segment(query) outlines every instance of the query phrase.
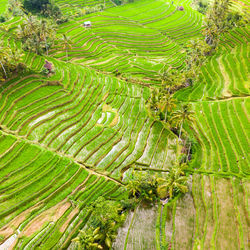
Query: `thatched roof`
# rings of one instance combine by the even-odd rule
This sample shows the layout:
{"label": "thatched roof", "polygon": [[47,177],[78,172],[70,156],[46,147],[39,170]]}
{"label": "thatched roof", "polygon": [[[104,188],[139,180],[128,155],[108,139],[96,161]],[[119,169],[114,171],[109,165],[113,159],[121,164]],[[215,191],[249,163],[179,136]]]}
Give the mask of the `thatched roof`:
{"label": "thatched roof", "polygon": [[52,69],[52,63],[51,63],[46,60],[45,59],[46,64],[45,62],[44,68],[48,69],[50,72]]}

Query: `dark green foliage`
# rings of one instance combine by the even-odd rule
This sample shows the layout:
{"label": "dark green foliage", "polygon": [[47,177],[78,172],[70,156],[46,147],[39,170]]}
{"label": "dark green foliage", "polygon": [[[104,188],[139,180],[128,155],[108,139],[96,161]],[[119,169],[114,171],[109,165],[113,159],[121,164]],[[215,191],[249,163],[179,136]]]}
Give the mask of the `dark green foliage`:
{"label": "dark green foliage", "polygon": [[171,119],[171,115],[173,111],[176,106],[176,101],[170,93],[171,91],[171,87],[167,88],[163,86],[160,88],[156,88],[152,90],[150,99],[148,100],[146,104],[149,112],[149,115],[153,117],[155,119],[162,121],[167,122]]}
{"label": "dark green foliage", "polygon": [[125,199],[120,201],[120,203],[123,209],[123,210],[127,211],[125,210],[134,210],[138,202],[137,202],[136,198],[133,198],[129,199]]}
{"label": "dark green foliage", "polygon": [[3,81],[8,78],[14,73],[19,73],[23,72],[26,68],[25,63],[24,65],[21,61],[22,55],[23,57],[22,51],[21,49],[17,49],[19,48],[15,45],[12,47],[6,46],[1,40],[0,43],[0,82]]}
{"label": "dark green foliage", "polygon": [[206,14],[208,7],[208,3],[207,3],[203,1],[199,1],[197,5],[198,5],[198,8],[197,9],[200,13],[205,14]]}
{"label": "dark green foliage", "polygon": [[187,192],[187,182],[188,178],[185,174],[185,170],[188,166],[184,163],[174,163],[170,170],[168,174],[160,177],[155,175],[148,171],[132,171],[128,177],[129,179],[126,186],[127,191],[130,197],[138,200],[138,202],[142,201],[151,203],[161,198],[165,198],[167,197],[172,198],[179,194],[179,193],[183,193]]}
{"label": "dark green foliage", "polygon": [[4,236],[2,235],[0,235],[0,241],[1,243],[4,239]]}
{"label": "dark green foliage", "polygon": [[122,1],[120,0],[114,0],[114,3],[117,5],[121,5],[122,3]]}
{"label": "dark green foliage", "polygon": [[123,221],[123,220],[120,215],[122,208],[119,203],[120,202],[108,200],[102,197],[99,197],[92,205],[90,209],[93,210],[92,215],[89,221],[89,225],[96,228],[96,227],[100,227],[100,231],[106,231],[110,224],[118,224]]}
{"label": "dark green foliage", "polygon": [[227,25],[228,28],[231,29],[235,27],[245,26],[246,22],[246,20],[245,20],[243,15],[238,12],[229,12],[226,19]]}
{"label": "dark green foliage", "polygon": [[80,248],[85,249],[111,249],[112,242],[115,238],[117,233],[118,228],[122,225],[125,219],[125,214],[121,212],[123,211],[121,204],[117,201],[106,200],[105,198],[99,197],[96,201],[92,203],[89,209],[92,213],[85,230],[81,230],[78,237],[73,240],[77,243]]}
{"label": "dark green foliage", "polygon": [[169,173],[166,179],[158,179],[158,182],[157,193],[160,198],[164,198],[169,197],[170,199],[177,196],[178,194],[182,193],[186,193],[188,190],[187,184],[188,178],[185,174],[185,172],[184,172],[187,167],[187,165],[182,163],[183,164],[176,164],[171,168]]}
{"label": "dark green foliage", "polygon": [[49,49],[52,45],[54,41],[55,37],[55,28],[54,24],[50,21],[45,19],[39,19],[35,16],[29,15],[25,15],[24,21],[23,22],[19,27],[17,35],[23,44],[24,51],[25,50],[35,51],[37,54],[41,54],[46,51],[47,55]]}
{"label": "dark green foliage", "polygon": [[244,15],[237,12],[231,12],[230,8],[232,4],[231,0],[216,0],[211,6],[208,10],[206,16],[203,31],[204,36],[205,34],[205,40],[212,48],[216,48],[218,45],[220,38],[221,35],[226,32],[230,29],[234,27],[240,26],[244,26],[247,21],[247,17],[243,16]]}
{"label": "dark green foliage", "polygon": [[133,0],[114,0],[115,4],[118,5],[129,3],[131,3],[135,1]]}
{"label": "dark green foliage", "polygon": [[39,12],[40,12],[46,9],[46,5],[51,3],[50,2],[49,0],[24,0],[23,2],[23,6],[27,11],[36,13]]}
{"label": "dark green foliage", "polygon": [[46,8],[44,8],[41,12],[41,14],[45,17],[53,19],[56,23],[56,24],[60,24],[64,23],[68,21],[68,17],[64,16],[61,11],[61,9],[53,2],[48,4],[47,3]]}
{"label": "dark green foliage", "polygon": [[4,15],[0,15],[0,23],[2,23],[6,21],[7,19]]}
{"label": "dark green foliage", "polygon": [[132,171],[130,175],[128,177],[128,181],[126,186],[127,192],[128,190],[129,197],[138,199],[139,201],[143,201],[150,202],[155,201],[157,198],[157,181],[155,177],[153,175],[146,171]]}

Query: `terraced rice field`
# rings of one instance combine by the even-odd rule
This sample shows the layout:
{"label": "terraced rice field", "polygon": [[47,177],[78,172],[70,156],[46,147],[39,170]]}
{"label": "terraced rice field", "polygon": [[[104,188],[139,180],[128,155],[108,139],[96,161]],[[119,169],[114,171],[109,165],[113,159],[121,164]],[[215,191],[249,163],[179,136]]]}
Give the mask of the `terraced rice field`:
{"label": "terraced rice field", "polygon": [[206,65],[202,66],[199,80],[194,85],[177,92],[174,97],[181,101],[213,100],[233,97],[241,97],[248,96],[250,91],[249,80],[249,70],[250,68],[248,60],[249,50],[249,35],[248,28],[239,28],[228,34],[223,37],[221,42],[221,46],[217,54],[210,58]]}
{"label": "terraced rice field", "polygon": [[[90,215],[86,214],[85,207],[99,196],[117,199],[122,195],[119,188],[124,185],[120,180],[124,172],[133,163],[155,167],[170,168],[170,159],[174,159],[175,151],[171,148],[172,155],[168,154],[168,147],[176,141],[176,136],[157,122],[148,117],[145,107],[145,101],[149,96],[149,89],[122,81],[116,78],[98,73],[93,70],[78,65],[62,62],[51,58],[57,73],[48,79],[37,73],[32,74],[28,73],[10,80],[1,85],[0,111],[1,137],[1,204],[0,219],[1,217],[0,234],[6,239],[10,237],[17,248],[34,248],[39,245],[42,249],[57,248],[63,248],[69,245],[71,240],[86,223]],[[46,59],[28,52],[25,58],[25,62],[35,72],[41,71]],[[77,202],[78,209],[74,208]]]}
{"label": "terraced rice field", "polygon": [[[69,57],[70,61],[78,64],[86,65],[103,72],[112,72],[117,71],[141,78],[147,81],[157,81],[159,74],[166,67],[182,68],[184,56],[182,51],[183,47],[187,40],[191,38],[199,37],[202,18],[201,14],[192,10],[189,6],[189,2],[180,2],[185,8],[185,11],[178,11],[177,7],[180,3],[176,2],[158,0],[153,2],[146,0],[143,1],[137,1],[132,5],[128,4],[118,8],[112,8],[105,11],[92,14],[85,17],[80,17],[71,22],[61,25],[58,33],[67,33],[73,43],[73,47],[69,52]],[[58,43],[50,53],[50,55],[61,60],[69,60],[66,56],[66,51],[62,49],[62,43]],[[83,26],[84,21],[91,21],[92,25],[92,29],[85,29]]]}
{"label": "terraced rice field", "polygon": [[7,5],[8,1],[6,0],[0,0],[0,14],[4,13],[7,7]]}
{"label": "terraced rice field", "polygon": [[222,178],[215,175],[208,175],[194,174],[192,178],[192,189],[190,186],[190,194],[188,194],[182,199],[177,200],[162,208],[162,212],[158,212],[159,221],[161,220],[157,227],[159,240],[161,246],[170,246],[175,249],[181,249],[185,248],[192,249],[248,249],[248,202],[247,197],[249,194],[249,180],[234,178],[235,177]]}
{"label": "terraced rice field", "polygon": [[116,5],[113,1],[109,0],[81,0],[83,1],[77,0],[70,1],[60,0],[55,0],[56,4],[61,8],[63,13],[69,15],[74,15],[79,9],[83,9],[83,10],[87,7],[94,7],[97,5],[103,5],[104,8],[110,8],[116,6]]}
{"label": "terraced rice field", "polygon": [[[59,26],[58,37],[66,33],[74,44],[67,57],[61,41],[55,44],[48,57],[40,56],[27,52],[23,59],[32,71],[12,78],[0,85],[0,235],[5,241],[5,246],[21,249],[64,249],[70,246],[72,240],[84,226],[91,215],[85,207],[100,196],[110,199],[119,199],[124,195],[122,178],[125,171],[133,166],[165,172],[180,153],[180,148],[176,143],[178,138],[160,123],[149,117],[144,104],[150,94],[149,84],[159,83],[159,74],[168,66],[182,68],[185,55],[181,52],[187,41],[200,36],[202,15],[191,8],[189,1],[142,0],[116,8],[109,8],[104,11],[77,18]],[[183,198],[175,199],[164,206],[159,204],[150,210],[139,207],[129,215],[114,244],[114,249],[248,249],[249,221],[249,144],[249,26],[235,29],[221,37],[221,44],[217,53],[202,67],[200,78],[194,85],[179,91],[174,95],[180,103],[191,103],[197,121],[190,127],[184,123],[185,130],[196,139],[197,143],[193,146],[189,172],[191,176],[189,191]],[[56,73],[48,78],[39,73],[46,59],[53,63]],[[121,73],[142,79],[144,84],[135,84],[112,75],[117,70]],[[16,16],[5,24],[15,28],[23,20]],[[0,31],[0,38],[11,47],[13,42],[6,33]],[[92,1],[71,1],[72,6],[91,6]],[[68,2],[58,1],[66,13],[71,7]],[[81,25],[88,20],[92,22],[92,29],[86,29]],[[184,11],[177,11],[176,6],[184,5]]]}
{"label": "terraced rice field", "polygon": [[249,222],[248,217],[249,206],[248,202],[250,166],[249,161],[249,134],[250,130],[249,123],[249,61],[249,28],[236,29],[223,37],[221,43],[221,47],[216,55],[211,58],[201,70],[200,80],[193,86],[177,92],[175,96],[181,102],[190,102],[196,118],[193,127],[185,126],[186,131],[199,141],[193,149],[195,154],[190,164],[193,173],[190,185],[190,193],[183,198],[162,207],[158,212],[157,235],[161,246],[170,246],[174,249],[248,249]]}

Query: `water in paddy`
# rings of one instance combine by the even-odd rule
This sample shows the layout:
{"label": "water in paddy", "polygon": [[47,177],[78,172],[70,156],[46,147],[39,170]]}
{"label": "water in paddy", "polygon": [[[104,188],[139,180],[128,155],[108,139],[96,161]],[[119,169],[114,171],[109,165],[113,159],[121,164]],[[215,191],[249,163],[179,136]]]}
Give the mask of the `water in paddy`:
{"label": "water in paddy", "polygon": [[149,249],[153,250],[156,249],[155,239],[156,232],[155,234],[156,226],[157,210],[157,206],[150,208],[145,208],[141,206],[134,211],[136,212],[130,212],[128,215],[123,227],[120,228],[115,242],[114,241],[113,248],[116,250],[124,249],[131,250],[138,250]]}

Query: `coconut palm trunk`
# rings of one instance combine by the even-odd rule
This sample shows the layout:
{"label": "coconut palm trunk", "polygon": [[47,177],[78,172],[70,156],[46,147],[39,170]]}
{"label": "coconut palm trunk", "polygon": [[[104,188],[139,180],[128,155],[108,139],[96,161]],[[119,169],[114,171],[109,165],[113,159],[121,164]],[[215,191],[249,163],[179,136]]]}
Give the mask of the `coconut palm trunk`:
{"label": "coconut palm trunk", "polygon": [[6,78],[7,80],[7,73],[3,65],[2,61],[0,61],[1,66],[4,72]]}
{"label": "coconut palm trunk", "polygon": [[185,161],[188,161],[191,148],[192,143],[190,141],[190,143],[187,156],[187,160]]}
{"label": "coconut palm trunk", "polygon": [[183,125],[183,120],[181,123],[179,135],[178,140],[180,140],[181,136],[182,129]]}
{"label": "coconut palm trunk", "polygon": [[48,48],[47,39],[45,35],[45,43],[46,53],[48,57]]}

